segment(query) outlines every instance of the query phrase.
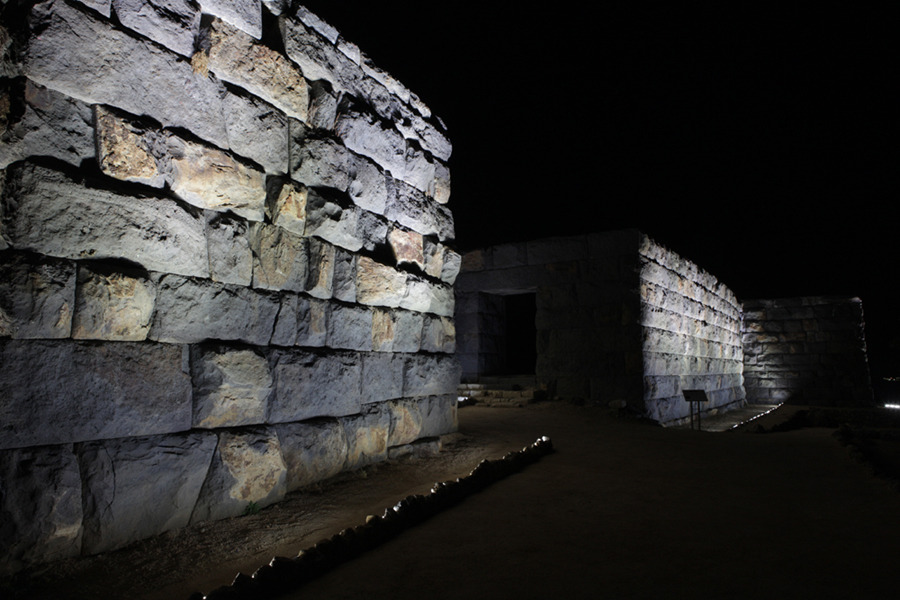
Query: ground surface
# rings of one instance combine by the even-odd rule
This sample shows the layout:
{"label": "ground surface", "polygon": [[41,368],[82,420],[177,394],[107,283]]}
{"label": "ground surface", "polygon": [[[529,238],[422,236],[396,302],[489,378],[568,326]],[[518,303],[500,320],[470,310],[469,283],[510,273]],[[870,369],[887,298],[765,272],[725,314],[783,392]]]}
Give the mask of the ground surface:
{"label": "ground surface", "polygon": [[[895,485],[875,475],[828,427],[805,427],[777,433],[711,432],[658,428],[599,409],[544,402],[521,409],[461,408],[459,437],[439,457],[398,462],[347,475],[250,516],[181,530],[105,555],[64,562],[22,578],[0,595],[13,598],[185,600],[192,591],[207,591],[229,582],[237,571],[252,572],[274,555],[288,556],[348,526],[358,525],[411,493],[426,493],[432,483],[465,475],[483,458],[497,458],[546,434],[552,438],[556,452],[316,580],[286,598],[681,598],[882,598],[895,597],[900,583],[895,569],[900,550],[900,496]],[[769,430],[797,410],[785,407],[752,423]],[[879,439],[874,445],[888,455],[899,445],[896,439]]]}

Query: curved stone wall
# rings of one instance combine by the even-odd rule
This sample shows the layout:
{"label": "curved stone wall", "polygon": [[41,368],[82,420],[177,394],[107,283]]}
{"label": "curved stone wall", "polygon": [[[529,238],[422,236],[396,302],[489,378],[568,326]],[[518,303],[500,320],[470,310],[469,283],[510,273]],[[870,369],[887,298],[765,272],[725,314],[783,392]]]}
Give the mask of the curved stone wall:
{"label": "curved stone wall", "polygon": [[301,7],[287,11],[285,2],[252,0],[151,3],[123,0],[54,1],[5,5],[0,36],[0,184],[0,518],[0,571],[12,572],[27,564],[111,549],[188,523],[239,515],[252,503],[262,507],[311,482],[404,452],[439,448],[439,436],[456,428],[455,390],[460,376],[455,351],[453,284],[460,265],[448,203],[450,143],[443,125],[414,94],[376,67],[337,31]]}

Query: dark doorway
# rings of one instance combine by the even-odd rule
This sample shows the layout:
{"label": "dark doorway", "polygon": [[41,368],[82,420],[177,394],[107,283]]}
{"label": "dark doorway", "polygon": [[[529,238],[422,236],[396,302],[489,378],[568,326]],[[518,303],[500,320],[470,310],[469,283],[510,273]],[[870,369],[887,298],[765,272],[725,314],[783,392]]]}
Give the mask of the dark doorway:
{"label": "dark doorway", "polygon": [[535,325],[536,307],[536,293],[526,293],[504,296],[504,330],[505,350],[502,370],[501,374],[510,375],[517,374],[534,374],[536,362],[536,329]]}

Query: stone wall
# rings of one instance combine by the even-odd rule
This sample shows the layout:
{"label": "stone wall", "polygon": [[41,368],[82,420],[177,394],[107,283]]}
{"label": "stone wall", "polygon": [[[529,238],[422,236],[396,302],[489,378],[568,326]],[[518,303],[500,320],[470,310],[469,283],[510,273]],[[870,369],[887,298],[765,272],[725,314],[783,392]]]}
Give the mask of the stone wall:
{"label": "stone wall", "polygon": [[743,330],[745,384],[748,400],[752,402],[806,404],[825,406],[872,405],[874,398],[867,360],[862,303],[858,298],[807,297],[769,300],[749,300],[744,302]]}
{"label": "stone wall", "polygon": [[741,306],[733,292],[712,275],[646,237],[640,249],[641,268],[640,272],[644,394],[644,406],[650,417],[665,424],[683,419],[690,410],[682,394],[683,389],[700,389],[705,391],[709,402],[699,408],[706,411],[720,410],[745,404],[745,395],[743,385],[743,350],[741,342]]}
{"label": "stone wall", "polygon": [[680,390],[704,388],[710,399],[707,411],[744,403],[741,372],[740,306],[732,292],[705,271],[636,231],[621,231],[496,246],[466,254],[457,286],[457,321],[463,377],[470,379],[489,374],[499,359],[496,299],[504,295],[533,291],[536,295],[536,377],[551,397],[587,400],[594,403],[630,406],[633,410],[662,423],[676,422],[690,414]]}
{"label": "stone wall", "polygon": [[448,201],[450,144],[442,124],[414,94],[376,67],[351,43],[302,7],[287,11],[287,2],[252,0],[148,3],[125,0],[4,2],[0,44],[0,365],[0,572],[10,572],[30,563],[104,551],[193,522],[241,515],[251,503],[262,507],[311,482],[404,452],[439,447],[438,436],[456,429],[455,391],[460,375],[455,350],[453,284],[461,259],[449,246],[454,234]]}

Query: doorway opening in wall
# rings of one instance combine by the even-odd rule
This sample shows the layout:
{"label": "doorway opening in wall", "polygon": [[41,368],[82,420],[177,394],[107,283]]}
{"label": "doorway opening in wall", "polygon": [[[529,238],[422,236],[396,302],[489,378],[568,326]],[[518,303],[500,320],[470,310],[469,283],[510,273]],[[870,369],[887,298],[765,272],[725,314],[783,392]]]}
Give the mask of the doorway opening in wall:
{"label": "doorway opening in wall", "polygon": [[536,363],[536,328],[535,324],[536,310],[536,293],[528,293],[507,295],[503,296],[504,314],[504,350],[498,375],[534,375]]}

